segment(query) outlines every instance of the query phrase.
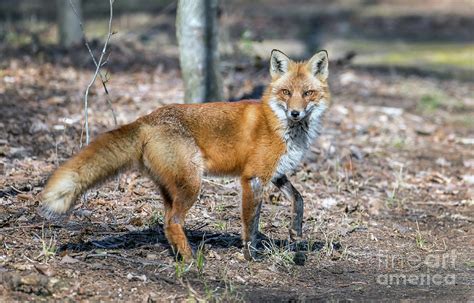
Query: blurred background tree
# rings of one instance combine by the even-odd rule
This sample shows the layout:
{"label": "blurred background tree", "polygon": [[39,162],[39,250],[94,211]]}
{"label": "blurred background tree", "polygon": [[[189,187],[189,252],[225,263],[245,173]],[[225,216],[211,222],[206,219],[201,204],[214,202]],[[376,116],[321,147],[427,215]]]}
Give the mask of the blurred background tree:
{"label": "blurred background tree", "polygon": [[[71,0],[70,4],[70,0],[56,0],[56,9],[58,24],[58,36],[59,44],[64,47],[70,47],[80,43],[82,39],[82,32],[80,26],[80,21],[82,9],[81,8],[81,0]],[[72,9],[71,2],[75,9],[76,12]]]}
{"label": "blurred background tree", "polygon": [[185,103],[192,103],[223,100],[222,81],[219,69],[218,34],[218,23],[217,19],[218,7],[218,0],[178,0],[178,6],[176,24],[176,28],[180,54],[179,56],[185,91]]}

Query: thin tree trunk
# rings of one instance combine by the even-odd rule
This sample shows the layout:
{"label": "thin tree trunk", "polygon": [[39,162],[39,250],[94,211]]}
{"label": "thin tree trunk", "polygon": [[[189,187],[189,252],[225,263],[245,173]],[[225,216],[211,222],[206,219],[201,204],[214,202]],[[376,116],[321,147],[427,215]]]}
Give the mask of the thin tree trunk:
{"label": "thin tree trunk", "polygon": [[218,6],[218,0],[179,0],[176,25],[180,54],[180,61],[185,90],[185,102],[193,103],[223,100],[222,83],[219,67],[218,36],[217,12]]}
{"label": "thin tree trunk", "polygon": [[[80,22],[69,2],[70,0],[56,0],[58,27],[59,42],[61,46],[68,47],[78,44],[82,41],[82,31],[80,27]],[[75,8],[79,16],[81,16],[81,0],[71,0],[71,1]]]}

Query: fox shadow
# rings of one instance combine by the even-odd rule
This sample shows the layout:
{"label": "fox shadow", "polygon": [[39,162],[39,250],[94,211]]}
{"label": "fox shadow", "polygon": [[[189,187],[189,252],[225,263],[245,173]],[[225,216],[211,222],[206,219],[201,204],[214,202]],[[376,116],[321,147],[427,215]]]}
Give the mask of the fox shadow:
{"label": "fox shadow", "polygon": [[[138,231],[133,231],[119,235],[108,236],[97,240],[83,241],[66,243],[60,246],[58,252],[71,251],[78,252],[91,251],[95,249],[132,249],[155,244],[160,244],[170,248],[164,232],[162,224],[158,224],[152,227]],[[235,233],[204,231],[206,230],[187,230],[186,233],[191,246],[195,249],[203,245],[207,245],[217,248],[228,248],[233,247],[242,248],[242,241],[240,235]],[[291,242],[287,240],[269,238],[262,234],[258,234],[258,240],[257,249],[262,250],[266,248],[281,248],[290,251],[298,252],[299,251],[316,251],[321,250],[324,246],[324,242],[311,242],[304,240],[296,242]]]}

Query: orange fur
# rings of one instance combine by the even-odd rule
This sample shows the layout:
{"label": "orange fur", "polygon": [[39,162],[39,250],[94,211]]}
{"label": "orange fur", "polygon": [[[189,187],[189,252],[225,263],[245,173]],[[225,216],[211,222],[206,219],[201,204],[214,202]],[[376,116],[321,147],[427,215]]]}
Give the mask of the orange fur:
{"label": "orange fur", "polygon": [[[242,237],[245,243],[251,240],[255,227],[254,217],[258,215],[261,199],[258,187],[266,184],[274,178],[283,156],[289,149],[284,134],[287,127],[286,122],[276,114],[273,102],[281,102],[287,111],[295,110],[302,111],[311,104],[330,101],[326,78],[316,75],[311,61],[298,63],[288,60],[285,71],[272,70],[272,80],[261,101],[251,100],[236,102],[222,102],[186,105],[171,105],[162,107],[132,123],[102,135],[55,171],[49,180],[42,194],[42,205],[48,212],[65,213],[82,192],[134,162],[139,163],[150,175],[158,186],[163,196],[166,211],[165,222],[165,233],[172,247],[186,258],[191,258],[192,252],[185,235],[183,227],[186,214],[197,198],[201,184],[201,178],[204,173],[219,175],[240,176],[243,190],[242,213],[243,228]],[[291,95],[284,94],[283,88],[290,91]],[[304,94],[308,91],[313,91],[309,96]],[[286,60],[285,56],[276,59]]]}

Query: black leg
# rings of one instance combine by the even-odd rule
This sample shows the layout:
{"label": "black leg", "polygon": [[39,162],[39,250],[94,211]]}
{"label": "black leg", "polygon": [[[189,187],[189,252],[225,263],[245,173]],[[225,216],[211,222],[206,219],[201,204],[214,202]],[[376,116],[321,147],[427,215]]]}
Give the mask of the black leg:
{"label": "black leg", "polygon": [[302,228],[304,205],[303,198],[296,188],[294,187],[285,175],[283,175],[276,178],[272,179],[272,183],[282,191],[286,198],[292,202],[292,224],[290,230],[290,236],[291,240],[296,240],[297,237],[302,237]]}

